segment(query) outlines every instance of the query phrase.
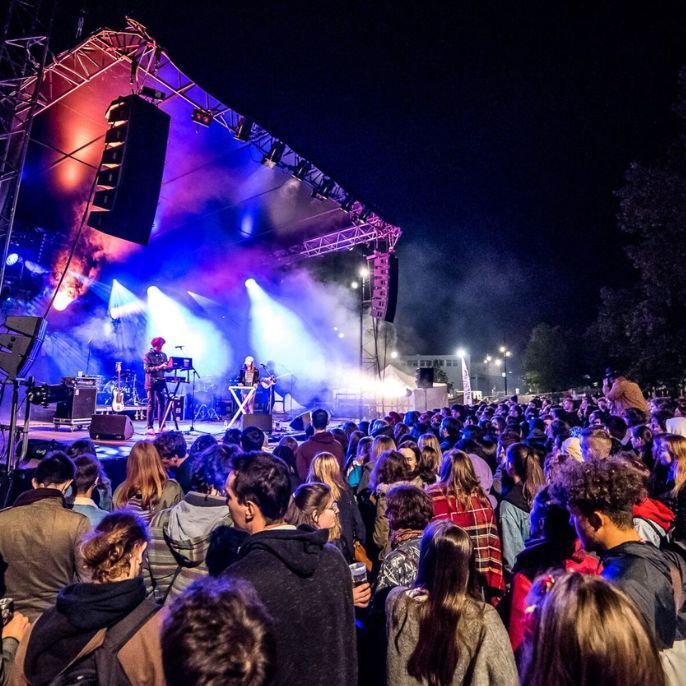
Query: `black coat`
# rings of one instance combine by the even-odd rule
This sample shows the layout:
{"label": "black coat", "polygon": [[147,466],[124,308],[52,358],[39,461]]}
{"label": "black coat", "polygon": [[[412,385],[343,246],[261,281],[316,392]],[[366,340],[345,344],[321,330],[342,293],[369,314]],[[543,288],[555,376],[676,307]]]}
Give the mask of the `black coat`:
{"label": "black coat", "polygon": [[343,554],[350,563],[354,560],[354,540],[357,539],[364,543],[366,536],[366,528],[361,516],[359,508],[351,492],[343,490],[338,501],[339,513],[339,517],[341,528],[341,535],[343,543]]}
{"label": "black coat", "polygon": [[677,615],[669,559],[665,553],[649,543],[637,542],[627,542],[614,547],[600,556],[604,568],[602,574],[603,578],[620,588],[634,603],[657,639],[658,647],[662,649],[671,647],[674,641],[686,638],[686,618],[681,607]]}
{"label": "black coat", "polygon": [[239,559],[224,572],[226,576],[243,578],[253,584],[259,597],[275,621],[277,662],[274,686],[354,686],[357,682],[357,664],[355,622],[352,598],[352,580],[349,568],[340,552],[327,543],[328,531],[303,527],[266,530],[252,535],[240,549]]}

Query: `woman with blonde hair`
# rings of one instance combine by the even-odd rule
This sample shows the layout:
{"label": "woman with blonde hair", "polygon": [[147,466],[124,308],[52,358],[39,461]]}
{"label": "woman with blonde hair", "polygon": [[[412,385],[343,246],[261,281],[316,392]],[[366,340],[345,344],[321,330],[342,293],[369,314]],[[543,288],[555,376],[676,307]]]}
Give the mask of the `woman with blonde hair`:
{"label": "woman with blonde hair", "polygon": [[418,447],[420,451],[427,447],[431,448],[437,453],[438,457],[439,467],[440,467],[442,452],[439,439],[432,433],[425,433],[419,436],[418,443]]}
{"label": "woman with blonde hair", "polygon": [[132,510],[148,523],[155,512],[168,508],[182,500],[184,496],[183,490],[177,481],[169,478],[165,470],[158,452],[153,443],[149,441],[138,441],[133,447],[127,460],[125,481],[117,487],[113,496],[114,507],[120,509],[124,508]]}
{"label": "woman with blonde hair", "polygon": [[366,530],[359,509],[350,489],[342,478],[338,461],[332,453],[322,452],[316,455],[310,466],[306,481],[308,483],[323,483],[331,489],[332,497],[338,508],[341,531],[342,552],[349,562],[354,561],[354,545],[356,540],[364,541],[366,537]]}
{"label": "woman with blonde hair", "polygon": [[[165,682],[162,665],[160,639],[161,617],[154,602],[146,597],[144,582],[139,573],[148,541],[147,527],[139,517],[127,512],[116,512],[107,515],[85,539],[81,546],[82,565],[91,579],[91,583],[75,583],[64,588],[58,595],[56,606],[48,610],[37,619],[19,647],[12,675],[12,684],[54,684],[58,683],[111,684],[129,683],[133,686],[163,686]],[[119,647],[118,651],[96,650],[107,639]]]}
{"label": "woman with blonde hair", "polygon": [[495,602],[505,592],[505,583],[503,573],[501,547],[496,518],[492,505],[481,486],[469,456],[461,450],[454,449],[446,453],[442,465],[439,482],[425,488],[432,500],[435,520],[449,520],[466,531],[470,536],[474,544],[477,568],[487,598]]}
{"label": "woman with blonde hair", "polygon": [[673,484],[670,494],[671,500],[669,504],[675,512],[674,535],[679,541],[686,542],[686,438],[676,434],[662,434],[658,440],[661,448],[660,457],[660,462],[670,469],[670,480]]}
{"label": "woman with blonde hair", "polygon": [[358,492],[362,491],[369,488],[371,476],[373,470],[380,455],[390,450],[396,451],[396,444],[393,438],[382,434],[374,438],[371,447],[369,455],[369,460],[364,464],[358,488]]}
{"label": "woman with blonde hair", "polygon": [[605,686],[665,686],[666,680],[655,641],[643,622],[631,600],[615,587],[600,577],[573,572],[557,577],[546,575],[539,577],[529,598],[536,601],[530,606],[531,624],[530,638],[525,645],[521,683],[530,686],[575,686],[601,683]]}
{"label": "woman with blonde hair", "polygon": [[291,498],[284,520],[289,524],[296,526],[307,525],[317,529],[329,529],[329,542],[335,545],[340,549],[341,545],[341,528],[339,520],[339,511],[330,487],[325,484],[316,482],[304,483],[296,489]]}

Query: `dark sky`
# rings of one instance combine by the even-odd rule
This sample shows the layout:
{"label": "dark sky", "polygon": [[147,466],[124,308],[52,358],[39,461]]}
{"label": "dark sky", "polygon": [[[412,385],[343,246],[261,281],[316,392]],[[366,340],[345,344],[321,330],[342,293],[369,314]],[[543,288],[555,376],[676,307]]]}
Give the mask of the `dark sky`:
{"label": "dark sky", "polygon": [[677,130],[671,107],[676,97],[678,69],[686,63],[686,3],[430,2],[223,2],[200,0],[186,3],[117,0],[105,10],[88,10],[89,28],[116,22],[127,11],[142,20],[186,72],[223,101],[256,119],[405,231],[399,247],[401,282],[397,328],[404,352],[449,352],[460,342],[479,355],[504,341],[521,352],[531,327],[541,321],[581,329],[594,318],[600,286],[619,284],[632,276],[621,249],[623,238],[615,226],[616,201],[613,196],[630,161],[657,157]]}

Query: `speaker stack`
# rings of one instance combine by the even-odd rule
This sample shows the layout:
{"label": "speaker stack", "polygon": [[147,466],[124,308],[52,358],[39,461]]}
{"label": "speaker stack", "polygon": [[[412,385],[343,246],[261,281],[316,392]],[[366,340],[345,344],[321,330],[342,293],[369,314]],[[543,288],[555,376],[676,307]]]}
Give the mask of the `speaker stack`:
{"label": "speaker stack", "polygon": [[395,254],[386,252],[376,252],[370,260],[371,296],[371,317],[392,323],[396,312],[398,289],[398,260]]}
{"label": "speaker stack", "polygon": [[88,225],[107,234],[143,245],[149,241],[159,197],[168,138],[170,117],[152,103],[135,94],[118,98],[110,104],[106,115],[111,126],[105,137],[105,147],[97,180],[97,186],[88,220]]}
{"label": "speaker stack", "polygon": [[8,316],[4,324],[8,332],[0,333],[0,370],[6,374],[8,380],[12,381],[26,376],[39,350],[45,335],[46,321],[40,317],[28,316]]}

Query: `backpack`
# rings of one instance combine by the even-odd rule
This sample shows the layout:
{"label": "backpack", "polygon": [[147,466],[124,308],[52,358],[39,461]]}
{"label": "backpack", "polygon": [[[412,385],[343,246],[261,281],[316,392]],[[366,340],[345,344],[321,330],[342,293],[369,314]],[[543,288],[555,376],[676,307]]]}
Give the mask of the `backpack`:
{"label": "backpack", "polygon": [[117,655],[121,649],[146,622],[158,611],[159,607],[150,599],[145,599],[137,608],[107,630],[102,645],[80,659],[72,662],[50,682],[49,686],[131,686]]}

